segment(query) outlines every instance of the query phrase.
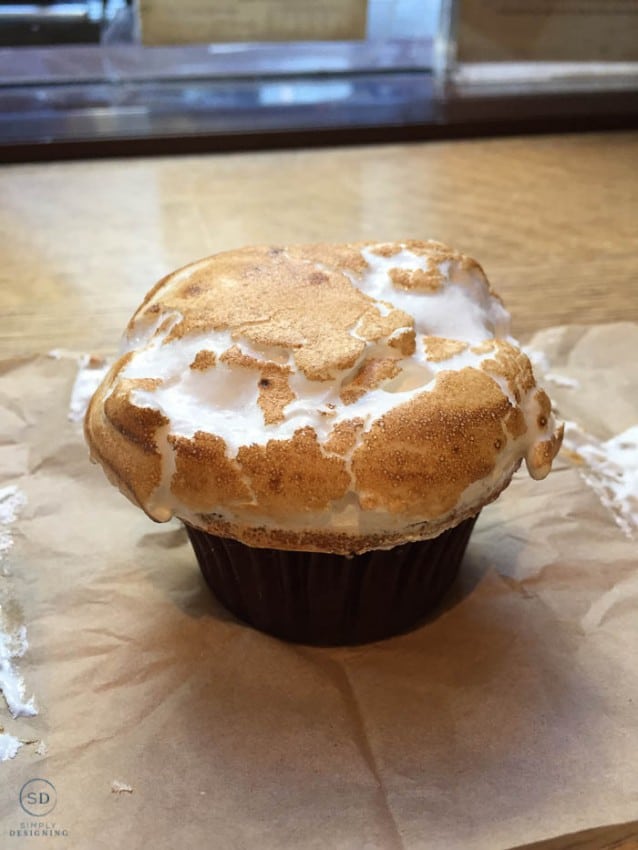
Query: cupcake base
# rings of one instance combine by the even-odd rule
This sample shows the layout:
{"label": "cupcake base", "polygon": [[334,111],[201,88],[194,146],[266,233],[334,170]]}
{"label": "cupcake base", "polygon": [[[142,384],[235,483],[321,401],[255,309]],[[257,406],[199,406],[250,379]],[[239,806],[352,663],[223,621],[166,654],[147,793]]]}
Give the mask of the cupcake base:
{"label": "cupcake base", "polygon": [[294,642],[317,645],[352,645],[382,639],[407,630],[435,608],[455,579],[477,516],[473,517],[433,539],[405,544],[389,550],[376,550],[352,557],[323,553],[254,548],[234,540],[213,535],[186,525],[187,531],[205,579],[221,603],[237,617],[264,632]]}

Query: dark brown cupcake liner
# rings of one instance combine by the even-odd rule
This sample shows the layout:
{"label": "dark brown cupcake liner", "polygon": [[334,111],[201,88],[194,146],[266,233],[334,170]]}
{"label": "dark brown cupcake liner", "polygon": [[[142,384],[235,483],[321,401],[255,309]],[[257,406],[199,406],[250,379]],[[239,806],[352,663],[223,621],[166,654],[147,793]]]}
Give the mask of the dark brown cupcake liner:
{"label": "dark brown cupcake liner", "polygon": [[453,582],[458,572],[476,517],[472,517],[433,539],[405,544],[389,550],[376,550],[352,557],[323,553],[255,548],[231,539],[212,535],[187,525],[187,531],[205,579],[221,603],[237,617],[264,632],[294,642],[318,645],[352,645],[382,639],[407,630],[433,611]]}

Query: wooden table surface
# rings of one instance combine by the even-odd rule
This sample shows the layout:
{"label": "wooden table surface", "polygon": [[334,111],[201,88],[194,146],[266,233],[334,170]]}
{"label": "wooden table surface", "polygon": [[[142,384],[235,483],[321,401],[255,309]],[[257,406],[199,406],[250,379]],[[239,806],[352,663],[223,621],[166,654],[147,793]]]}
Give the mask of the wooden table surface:
{"label": "wooden table surface", "polygon": [[[514,316],[514,333],[524,339],[537,329],[561,323],[594,323],[638,318],[638,133],[467,141],[305,151],[10,166],[0,169],[0,357],[63,348],[84,351],[108,351],[116,348],[122,328],[148,288],[166,272],[203,255],[243,244],[330,240],[434,238],[447,242],[478,258]],[[638,847],[638,824],[634,822],[532,845],[534,849]]]}
{"label": "wooden table surface", "polygon": [[204,255],[245,244],[331,240],[437,238],[477,257],[514,316],[514,333],[524,339],[537,329],[556,324],[638,319],[638,132],[407,144],[372,147],[6,166],[0,170],[0,357],[61,347],[86,351],[114,350],[124,325],[148,288],[168,271]]}

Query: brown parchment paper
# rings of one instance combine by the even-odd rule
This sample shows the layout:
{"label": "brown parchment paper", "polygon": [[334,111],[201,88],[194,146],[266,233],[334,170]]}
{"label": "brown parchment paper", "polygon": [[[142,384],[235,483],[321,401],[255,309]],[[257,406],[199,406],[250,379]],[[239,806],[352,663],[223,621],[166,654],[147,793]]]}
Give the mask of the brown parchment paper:
{"label": "brown parchment paper", "polygon": [[[497,850],[638,817],[638,581],[636,541],[624,534],[575,467],[563,457],[547,480],[536,484],[521,471],[501,498],[483,511],[468,550],[460,581],[437,616],[410,634],[361,648],[314,649],[282,643],[236,622],[208,593],[179,523],[155,526],[107,483],[100,469],[89,464],[79,423],[67,419],[77,361],[41,356],[0,364],[0,485],[17,484],[29,499],[14,525],[14,546],[6,555],[1,589],[27,628],[29,649],[16,664],[40,710],[36,717],[13,719],[0,704],[0,725],[25,742],[14,759],[0,763],[0,846],[96,848],[383,848],[471,848]],[[638,327],[625,324],[604,327],[552,329],[531,342],[547,352],[552,371],[567,374],[579,387],[549,388],[563,414],[602,438],[636,422]],[[20,788],[32,778],[44,778],[56,788],[56,808],[44,817],[29,817],[19,805]],[[58,836],[18,835],[35,823],[66,833]]]}

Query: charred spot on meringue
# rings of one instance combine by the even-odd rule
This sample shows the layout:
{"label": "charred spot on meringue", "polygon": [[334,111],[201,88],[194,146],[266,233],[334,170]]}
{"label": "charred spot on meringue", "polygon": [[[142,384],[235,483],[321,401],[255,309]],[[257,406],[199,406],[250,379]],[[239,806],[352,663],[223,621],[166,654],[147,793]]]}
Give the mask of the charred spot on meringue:
{"label": "charred spot on meringue", "polygon": [[205,371],[215,367],[217,360],[216,354],[212,351],[203,349],[197,352],[196,356],[190,365],[190,369],[198,371]]}
{"label": "charred spot on meringue", "polygon": [[443,282],[443,276],[440,270],[436,267],[424,269],[419,268],[410,270],[402,268],[396,268],[389,271],[390,278],[395,286],[408,290],[413,290],[432,293],[440,290]]}
{"label": "charred spot on meringue", "polygon": [[440,362],[451,358],[464,351],[469,347],[467,342],[460,340],[449,339],[436,336],[424,336],[423,343],[426,354],[428,360],[435,362]]}

